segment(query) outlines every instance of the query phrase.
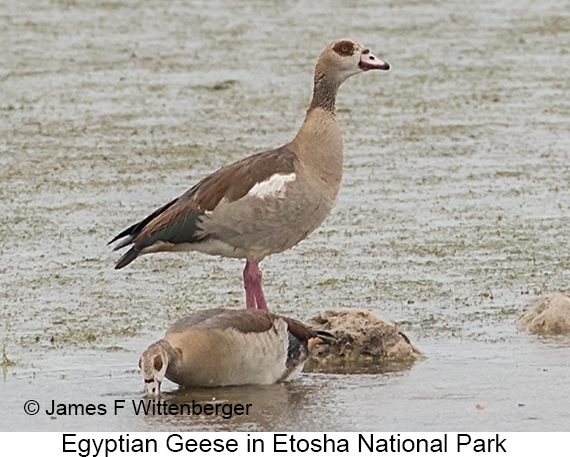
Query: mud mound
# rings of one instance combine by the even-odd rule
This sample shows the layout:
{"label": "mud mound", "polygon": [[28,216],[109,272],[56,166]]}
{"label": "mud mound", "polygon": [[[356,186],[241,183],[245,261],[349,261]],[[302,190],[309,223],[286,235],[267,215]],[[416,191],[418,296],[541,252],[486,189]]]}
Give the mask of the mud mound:
{"label": "mud mound", "polygon": [[547,335],[570,334],[570,296],[565,293],[557,292],[542,296],[527,310],[518,318],[515,324],[518,330],[528,330],[536,334]]}
{"label": "mud mound", "polygon": [[351,373],[399,371],[410,368],[414,361],[423,357],[420,351],[411,344],[407,336],[393,324],[384,321],[369,311],[362,309],[336,309],[321,311],[308,322],[315,329],[328,332],[334,336],[334,340],[314,345],[311,349],[311,354],[306,366],[306,371],[319,371],[343,373]]}

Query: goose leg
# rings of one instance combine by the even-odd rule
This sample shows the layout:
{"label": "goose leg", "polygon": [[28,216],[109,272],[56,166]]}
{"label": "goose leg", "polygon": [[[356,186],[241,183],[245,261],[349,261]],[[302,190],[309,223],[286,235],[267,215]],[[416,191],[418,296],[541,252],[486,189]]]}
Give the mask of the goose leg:
{"label": "goose leg", "polygon": [[257,273],[257,277],[258,279],[255,284],[254,291],[257,308],[264,310],[268,310],[267,304],[264,295],[262,288],[262,274],[256,263],[255,266]]}
{"label": "goose leg", "polygon": [[243,272],[244,286],[246,298],[246,308],[256,308],[255,295],[253,289],[253,284],[250,272],[249,264],[247,262]]}
{"label": "goose leg", "polygon": [[261,280],[262,278],[262,274],[257,263],[251,263],[247,260],[243,273],[245,293],[246,295],[246,308],[254,308],[267,310],[267,304],[263,293]]}

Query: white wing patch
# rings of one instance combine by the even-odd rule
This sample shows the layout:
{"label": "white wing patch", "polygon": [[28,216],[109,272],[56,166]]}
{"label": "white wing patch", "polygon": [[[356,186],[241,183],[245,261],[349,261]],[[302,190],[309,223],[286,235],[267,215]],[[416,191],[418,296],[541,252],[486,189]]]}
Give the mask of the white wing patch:
{"label": "white wing patch", "polygon": [[255,184],[250,190],[247,195],[250,196],[254,196],[260,198],[264,198],[282,195],[284,191],[285,185],[289,182],[295,181],[296,177],[296,173],[291,173],[289,174],[275,174],[266,180]]}

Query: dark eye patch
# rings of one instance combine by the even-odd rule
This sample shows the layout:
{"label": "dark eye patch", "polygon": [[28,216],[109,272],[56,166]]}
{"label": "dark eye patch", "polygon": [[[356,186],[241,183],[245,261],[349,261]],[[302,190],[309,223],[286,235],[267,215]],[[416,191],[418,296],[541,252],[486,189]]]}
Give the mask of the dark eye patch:
{"label": "dark eye patch", "polygon": [[342,56],[349,56],[353,55],[356,49],[354,43],[349,41],[341,41],[339,42],[338,42],[334,45],[333,50],[338,54]]}
{"label": "dark eye patch", "polygon": [[160,371],[163,366],[162,356],[158,355],[154,357],[154,367],[156,371]]}

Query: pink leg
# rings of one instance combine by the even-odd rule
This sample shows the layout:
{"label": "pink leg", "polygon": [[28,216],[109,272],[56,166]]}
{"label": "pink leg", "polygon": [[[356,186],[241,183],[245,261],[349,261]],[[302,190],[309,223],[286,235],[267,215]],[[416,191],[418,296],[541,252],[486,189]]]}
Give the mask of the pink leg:
{"label": "pink leg", "polygon": [[246,295],[246,307],[267,310],[267,304],[263,293],[261,280],[262,278],[262,274],[258,267],[258,263],[251,263],[247,260],[243,273],[245,293]]}
{"label": "pink leg", "polygon": [[247,262],[243,272],[244,285],[246,298],[246,308],[256,308],[254,291],[253,290],[253,285],[249,265],[251,265]]}

